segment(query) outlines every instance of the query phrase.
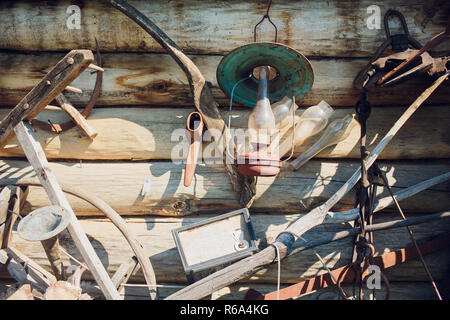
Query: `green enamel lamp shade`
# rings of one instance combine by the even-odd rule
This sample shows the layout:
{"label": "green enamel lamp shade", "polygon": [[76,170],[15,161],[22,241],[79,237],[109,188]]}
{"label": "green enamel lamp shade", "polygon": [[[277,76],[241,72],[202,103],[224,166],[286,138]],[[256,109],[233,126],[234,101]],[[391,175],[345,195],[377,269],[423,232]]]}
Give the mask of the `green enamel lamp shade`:
{"label": "green enamel lamp shade", "polygon": [[[236,48],[222,59],[217,69],[217,80],[221,88],[229,98],[234,85],[240,80],[247,77],[253,73],[253,69],[260,66],[270,66],[276,69],[277,73],[276,77],[269,81],[268,86],[269,91],[268,93],[271,104],[280,100],[285,96],[300,98],[304,96],[312,87],[314,79],[314,74],[310,62],[301,53],[294,49],[278,43],[262,42],[264,43],[253,43]],[[258,81],[254,76],[238,84],[234,91],[233,100],[246,106],[252,107],[255,105],[258,91]]]}

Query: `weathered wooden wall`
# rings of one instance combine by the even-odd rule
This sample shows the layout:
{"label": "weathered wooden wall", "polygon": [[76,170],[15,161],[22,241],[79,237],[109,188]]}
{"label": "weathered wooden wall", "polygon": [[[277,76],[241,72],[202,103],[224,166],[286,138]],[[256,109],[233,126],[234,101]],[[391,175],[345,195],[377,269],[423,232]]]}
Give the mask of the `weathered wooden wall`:
{"label": "weathered wooden wall", "polygon": [[[184,130],[187,118],[192,109],[187,107],[174,109],[163,107],[158,108],[102,108],[94,109],[87,122],[98,132],[98,136],[92,141],[78,127],[57,135],[36,127],[35,132],[48,158],[63,159],[106,160],[157,160],[185,158],[186,154],[175,151],[186,145]],[[419,109],[382,153],[380,159],[417,159],[450,158],[450,152],[448,136],[449,130],[450,113],[448,105],[426,107]],[[375,108],[371,115],[368,131],[368,149],[373,149],[405,109],[397,107]],[[360,158],[359,141],[360,128],[356,125],[347,139],[332,147],[324,150],[317,156],[323,158]],[[232,113],[232,128],[246,128],[250,110],[237,110]],[[23,156],[23,152],[16,139],[12,138],[5,149],[0,150],[0,156],[12,157]],[[44,111],[37,118],[45,121],[50,120],[55,123],[67,121],[67,115],[60,111]],[[329,121],[342,118],[346,115],[354,113],[354,108],[337,108]],[[302,145],[296,148],[296,155],[305,151],[317,140],[315,135]],[[0,117],[4,117],[11,108],[0,109]],[[223,111],[223,119],[228,119],[228,112]],[[204,141],[204,147],[208,146],[210,142]],[[205,150],[205,157],[210,153]]]}
{"label": "weathered wooden wall", "polygon": [[[165,54],[123,53],[108,53],[102,55],[105,70],[101,96],[98,101],[98,105],[130,106],[135,105],[178,106],[191,106],[192,102],[188,81],[182,70],[174,62],[170,56]],[[359,97],[359,92],[353,88],[353,80],[358,71],[364,67],[367,62],[367,58],[332,58],[310,57],[315,76],[314,83],[311,91],[302,99],[297,101],[298,105],[309,106],[325,100],[332,106],[352,106]],[[0,57],[0,68],[4,71],[0,81],[0,105],[15,105],[46,73],[65,54],[57,53],[29,54],[4,52]],[[371,89],[369,95],[371,103],[375,105],[405,105],[411,103],[417,97],[416,89],[431,84],[431,79],[421,78],[411,80],[395,87],[390,87]],[[213,93],[221,105],[225,107],[229,105],[229,100],[219,88],[216,77],[216,69],[222,57],[217,55],[190,55],[205,77],[211,83]],[[94,86],[96,76],[86,71],[73,82],[74,86],[83,90],[83,94],[66,94],[75,105],[83,105],[88,101]],[[426,104],[437,104],[449,102],[449,84],[445,83],[427,100]]]}
{"label": "weathered wooden wall", "polygon": [[[95,49],[95,36],[98,40],[100,47],[107,51],[163,52],[160,46],[140,28],[117,10],[112,9],[106,1],[63,1],[43,3],[38,4],[32,1],[11,1],[2,1],[0,11],[7,11],[0,19],[0,48],[24,50],[65,51],[81,46],[87,49]],[[420,26],[427,2],[420,0],[398,1],[394,0],[378,1],[367,0],[355,1],[340,0],[330,1],[301,1],[279,0],[272,4],[270,14],[279,31],[278,40],[282,43],[299,49],[308,56],[337,57],[370,57],[377,45],[385,39],[383,29],[368,29],[366,23],[368,17],[367,8],[372,5],[379,5],[382,15],[390,8],[396,9],[404,14],[411,34],[420,42],[425,43],[430,36],[443,30],[447,21],[444,11],[439,12],[423,33]],[[253,41],[253,27],[262,17],[266,10],[267,2],[254,0],[242,1],[129,1],[158,25],[186,52],[198,54],[222,54],[247,43]],[[78,4],[82,11],[82,29],[66,29],[66,22],[70,14],[65,11],[71,4]],[[264,33],[258,40],[272,41],[274,33],[268,23],[259,30]],[[437,51],[442,52],[450,48],[448,43],[439,47]],[[398,25],[395,21],[392,26]]]}
{"label": "weathered wooden wall", "polygon": [[[185,276],[170,230],[199,221],[203,218],[148,218],[127,218],[128,226],[140,239],[154,267],[158,283],[183,284],[185,280]],[[102,219],[82,219],[81,223],[107,270],[112,273],[131,256],[132,252],[125,240],[111,223]],[[312,251],[308,250],[299,255],[294,255],[281,262],[281,283],[294,283],[326,272]],[[251,217],[257,238],[261,239],[260,246],[264,246],[273,241],[276,236],[291,222],[299,215],[258,215]],[[347,264],[351,260],[352,248],[352,240],[348,238],[317,248],[317,252],[321,255],[329,268],[337,268]],[[410,241],[408,234],[404,229],[395,229],[375,233],[375,244],[377,253],[385,253],[409,245]],[[427,277],[419,260],[415,260],[387,270],[385,275],[393,282],[407,282],[426,281]],[[241,281],[240,285],[258,288],[257,284],[263,284],[271,291],[275,290],[277,279],[277,267],[275,263],[268,268],[260,271],[245,281]],[[36,242],[26,242],[15,234],[13,240],[17,248],[44,267],[49,268],[47,259],[40,243]],[[436,280],[441,280],[447,277],[449,265],[441,262],[448,261],[450,251],[443,250],[424,257]],[[417,241],[425,241],[439,235],[449,232],[450,225],[438,222],[412,227]],[[326,236],[332,233],[349,228],[349,224],[339,224],[337,225],[323,225],[307,233],[304,239],[312,239]],[[61,245],[75,258],[81,259],[68,233],[64,232],[60,238]],[[394,214],[390,215],[378,214],[374,221],[381,222],[399,217]],[[132,277],[131,282],[143,282],[143,276],[140,270]],[[75,263],[64,256],[65,263],[69,265]],[[92,275],[86,274],[85,279],[92,279]],[[410,283],[412,289],[415,283]]]}
{"label": "weathered wooden wall", "polygon": [[[144,217],[127,219],[131,228],[143,242],[155,268],[158,283],[184,286],[186,281],[170,232],[174,228],[195,222],[207,215],[224,213],[239,207],[222,165],[199,165],[192,187],[183,187],[183,165],[170,162],[172,149],[179,141],[171,141],[172,130],[184,128],[187,115],[194,109],[188,83],[183,72],[155,41],[128,18],[104,1],[56,1],[42,2],[9,0],[0,2],[0,118],[4,117],[67,51],[78,48],[95,50],[95,39],[98,40],[104,63],[102,95],[87,122],[100,134],[91,142],[76,128],[59,135],[35,130],[58,179],[100,196],[122,215],[139,215]],[[312,90],[296,103],[303,109],[324,100],[336,109],[333,119],[352,113],[359,94],[351,85],[354,77],[385,38],[382,20],[380,29],[367,29],[367,6],[379,5],[382,17],[388,9],[397,9],[405,15],[411,35],[423,44],[435,34],[444,29],[450,9],[447,2],[423,31],[420,23],[431,2],[422,0],[350,1],[299,1],[277,0],[272,3],[270,14],[279,31],[277,40],[300,51],[308,57],[314,69],[315,81]],[[198,66],[208,82],[226,120],[229,101],[218,87],[215,72],[222,56],[236,47],[253,41],[253,27],[265,13],[267,1],[238,1],[138,1],[129,1],[149,17],[175,41]],[[329,198],[358,167],[360,131],[356,128],[346,140],[323,151],[296,173],[283,169],[277,178],[258,178],[257,198],[250,212],[262,247],[271,241],[295,218]],[[389,181],[397,191],[450,170],[449,127],[450,81],[436,91],[407,123],[380,156],[382,168],[387,169]],[[419,78],[393,88],[371,89],[368,96],[373,108],[368,124],[368,146],[372,149],[411,102],[431,83],[431,79]],[[96,218],[81,220],[107,270],[111,273],[132,254],[126,242],[110,223]],[[387,272],[396,298],[430,299],[435,298],[420,263],[413,261]],[[447,181],[401,203],[408,216],[448,210],[450,185]],[[325,272],[311,251],[307,251],[283,261],[281,278],[284,285]],[[0,181],[34,175],[14,137],[0,153]],[[212,298],[229,299],[242,298],[248,286],[267,293],[276,289],[276,265],[271,267],[238,284],[215,293]],[[329,267],[338,267],[350,262],[351,240],[347,239],[318,248]],[[375,243],[379,253],[408,245],[410,241],[404,229],[375,234]],[[82,94],[67,93],[67,97],[79,108],[88,101],[95,82],[95,76],[86,71],[72,85],[83,90]],[[442,251],[426,258],[436,279],[448,278],[448,251]],[[14,244],[48,269],[48,262],[39,243],[27,243],[15,234]],[[417,238],[424,240],[449,231],[449,222],[422,225],[414,228]],[[24,212],[49,204],[44,190],[32,186]],[[100,212],[86,203],[69,195],[69,200],[78,216],[97,216]],[[66,28],[68,6],[73,4],[81,8],[81,30]],[[232,123],[233,127],[246,127],[249,109],[235,105]],[[344,229],[349,225],[328,225],[312,230],[307,236],[313,238]],[[37,118],[56,122],[68,118],[59,111],[45,111]],[[273,29],[265,22],[257,35],[259,40],[273,40]],[[340,210],[353,206],[353,196],[351,192],[333,209]],[[60,242],[74,256],[79,254],[65,233]],[[143,199],[140,194],[145,178],[151,178],[150,196]],[[127,288],[127,298],[144,298],[143,291],[138,288]],[[450,41],[435,47],[433,54],[449,54]],[[334,299],[332,291],[322,295],[308,295],[306,299]],[[386,212],[380,214],[380,220],[399,217]],[[296,151],[300,154],[314,141],[314,137]],[[175,288],[162,289],[162,297],[174,293]],[[392,21],[392,34],[399,33],[398,22]],[[142,283],[144,278],[140,272],[131,280]],[[170,215],[174,218],[150,217],[144,215]],[[386,191],[380,190],[380,196],[387,196]],[[93,293],[96,288],[86,283]],[[183,217],[196,214],[201,217]]]}
{"label": "weathered wooden wall", "polygon": [[[109,162],[84,163],[50,162],[50,167],[58,179],[67,183],[98,195],[122,214],[135,214],[184,215],[196,213],[223,213],[240,207],[223,168],[219,165],[199,165],[192,184],[188,188],[183,185],[183,166],[168,162],[152,162],[125,163]],[[304,212],[312,209],[332,196],[360,165],[357,161],[348,161],[344,162],[311,160],[301,171],[284,170],[276,177],[258,177],[257,194],[252,210],[274,214],[286,212]],[[448,172],[448,161],[435,161],[414,163],[404,162],[386,163],[380,162],[381,169],[386,170],[394,192],[438,175]],[[445,210],[449,207],[450,201],[448,195],[449,181],[423,192],[404,202],[403,207],[409,212],[435,212]],[[0,162],[0,181],[7,179],[27,178],[35,176],[31,166],[25,161],[6,160]],[[28,197],[28,210],[47,205],[49,202],[42,188],[31,187]],[[92,215],[98,211],[84,201],[69,197],[74,210],[80,215]],[[339,209],[347,209],[353,207],[354,195],[350,193],[334,208]],[[150,196],[143,198],[141,191],[146,177],[151,179]],[[388,196],[386,189],[380,196]]]}

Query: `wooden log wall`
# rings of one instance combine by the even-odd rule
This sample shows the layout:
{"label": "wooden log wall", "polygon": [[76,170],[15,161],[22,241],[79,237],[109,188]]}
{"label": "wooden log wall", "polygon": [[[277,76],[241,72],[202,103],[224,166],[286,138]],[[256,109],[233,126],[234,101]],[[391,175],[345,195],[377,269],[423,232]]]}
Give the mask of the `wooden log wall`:
{"label": "wooden log wall", "polygon": [[[182,287],[186,281],[170,232],[173,228],[195,222],[202,218],[240,208],[221,164],[199,164],[193,185],[184,188],[182,181],[184,166],[170,161],[173,148],[180,143],[177,137],[170,139],[174,129],[184,129],[187,116],[194,108],[185,74],[153,39],[128,18],[104,1],[59,1],[43,2],[7,0],[0,2],[0,119],[6,115],[64,54],[73,49],[94,49],[97,38],[104,63],[102,94],[87,121],[99,134],[91,141],[77,127],[58,135],[34,129],[58,179],[100,196],[122,215],[138,215],[142,217],[128,219],[130,226],[144,243],[155,268],[158,282]],[[422,44],[445,27],[450,8],[446,2],[424,30],[420,25],[431,2],[422,0],[300,1],[274,0],[269,13],[278,28],[278,41],[298,50],[310,59],[315,75],[313,89],[301,100],[299,114],[307,107],[325,100],[336,110],[331,120],[353,113],[359,92],[351,86],[354,78],[385,38],[382,18],[387,9],[396,9],[404,14],[411,35]],[[209,83],[224,118],[228,118],[229,101],[217,85],[216,68],[223,56],[233,49],[253,41],[253,27],[265,13],[267,1],[236,1],[215,0],[201,1],[129,1],[150,18],[174,40],[197,65]],[[262,247],[273,240],[290,221],[328,199],[358,167],[359,147],[359,128],[355,128],[348,138],[336,146],[326,149],[297,172],[284,169],[277,178],[258,178],[257,198],[250,211]],[[450,81],[446,81],[426,102],[406,124],[381,155],[381,167],[385,169],[395,192],[429,178],[450,171],[449,129]],[[368,145],[370,150],[376,145],[405,109],[433,80],[422,77],[391,87],[369,90],[368,96],[373,108],[368,124]],[[100,218],[98,210],[81,200],[68,196],[69,200],[110,274],[131,255],[128,245],[110,223]],[[420,262],[413,261],[388,271],[394,298],[434,299]],[[401,204],[407,215],[425,214],[449,209],[449,182],[432,187]],[[12,138],[0,152],[0,181],[34,176],[16,139]],[[281,278],[284,285],[325,272],[312,252],[307,251],[283,261]],[[249,286],[264,292],[274,291],[276,284],[276,265],[248,279],[214,294],[212,298],[229,299],[242,298]],[[350,262],[351,240],[347,239],[319,248],[329,267],[338,267]],[[405,229],[376,234],[375,243],[380,254],[410,244]],[[67,93],[68,100],[81,109],[88,101],[95,83],[95,74],[85,71],[72,85],[83,90],[83,94]],[[448,251],[442,251],[426,258],[436,279],[448,277]],[[15,235],[13,242],[25,253],[48,269],[48,262],[39,244],[25,242]],[[429,224],[413,228],[419,239],[426,239],[448,231],[449,223]],[[31,187],[24,213],[49,204],[42,188]],[[366,27],[367,7],[377,4],[381,11],[381,29],[370,29]],[[73,3],[81,8],[81,29],[67,29],[66,22],[70,14],[65,11]],[[233,110],[232,127],[245,128],[250,109],[236,105]],[[37,118],[61,123],[68,118],[60,111],[44,111]],[[265,22],[258,31],[258,41],[273,41],[273,29]],[[348,225],[327,225],[311,232],[311,238],[340,230]],[[342,210],[353,206],[353,196],[351,192],[333,209]],[[434,48],[432,55],[449,55],[450,40]],[[126,288],[127,298],[144,298],[140,288]],[[145,178],[151,178],[150,196],[143,199],[141,191]],[[68,237],[62,236],[61,244],[73,255],[78,256]],[[309,295],[306,299],[333,299],[332,293]],[[390,21],[391,33],[396,35],[400,30],[398,21]],[[318,137],[313,137],[295,151],[302,153]],[[131,280],[143,284],[140,271]],[[176,289],[162,289],[162,296],[172,294]],[[385,210],[381,219],[397,217]],[[387,196],[386,190],[379,189],[379,196]],[[86,282],[87,287],[95,293],[95,287]]]}

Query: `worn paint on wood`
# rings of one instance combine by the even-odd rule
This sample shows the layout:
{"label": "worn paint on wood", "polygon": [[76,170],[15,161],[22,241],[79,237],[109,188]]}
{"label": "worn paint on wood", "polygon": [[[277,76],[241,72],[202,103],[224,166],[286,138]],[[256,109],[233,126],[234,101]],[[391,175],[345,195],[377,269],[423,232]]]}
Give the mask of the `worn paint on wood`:
{"label": "worn paint on wood", "polygon": [[[172,58],[166,54],[145,54],[118,53],[114,54],[101,54],[105,71],[103,75],[102,93],[96,105],[162,105],[181,106],[192,105],[192,97],[186,76]],[[364,67],[369,59],[311,59],[311,63],[315,74],[315,81],[311,90],[305,97],[297,101],[297,104],[306,106],[316,104],[322,100],[326,101],[332,106],[353,106],[359,97],[359,91],[353,88],[353,80],[359,71]],[[8,106],[15,105],[46,73],[63,55],[58,53],[26,54],[1,52],[0,57],[0,67],[2,74],[0,81],[0,105]],[[417,78],[393,87],[370,89],[368,99],[374,105],[405,105],[411,103],[432,81],[426,78]],[[207,81],[211,83],[214,97],[224,107],[229,107],[229,100],[219,88],[216,78],[216,70],[222,56],[189,56],[198,67]],[[85,71],[73,82],[73,86],[83,90],[83,94],[64,93],[75,106],[81,106],[87,103],[94,88],[96,76]],[[443,84],[425,103],[450,103],[449,84]]]}
{"label": "worn paint on wood", "polygon": [[[382,22],[383,15],[389,9],[396,9],[404,14],[411,34],[423,44],[435,34],[442,31],[446,25],[445,12],[441,10],[423,32],[420,24],[424,15],[425,0],[353,1],[338,0],[334,1],[298,1],[280,0],[273,3],[270,12],[273,22],[278,26],[278,41],[302,51],[307,56],[371,56],[385,38]],[[104,51],[126,51],[163,52],[162,48],[140,28],[123,14],[104,1],[76,1],[81,10],[81,29],[68,29],[66,23],[71,14],[66,12],[67,8],[74,3],[69,0],[36,4],[32,1],[9,1],[1,2],[0,12],[8,12],[0,16],[0,48],[25,50],[62,51],[78,48],[95,49],[95,36],[98,40],[100,48]],[[253,41],[253,28],[266,12],[267,2],[255,0],[245,1],[180,1],[133,1],[133,5],[163,30],[184,50],[189,53],[225,53],[237,47]],[[372,15],[366,11],[370,5],[378,5],[381,12],[381,29],[368,29],[366,20]],[[274,41],[274,29],[266,21],[258,31],[258,41]],[[450,48],[450,42],[439,47],[441,52]],[[392,27],[392,34],[398,33],[398,28]],[[392,26],[398,26],[398,21],[393,21]]]}
{"label": "worn paint on wood", "polygon": [[[198,165],[193,182],[188,188],[183,185],[184,164],[177,165],[171,162],[158,162],[121,163],[109,163],[105,162],[87,163],[52,162],[49,166],[61,183],[66,183],[92,193],[100,197],[121,214],[136,214],[181,215],[203,212],[218,214],[240,208],[222,166],[212,166]],[[255,204],[251,207],[254,211],[271,213],[302,212],[308,211],[325,201],[337,191],[359,166],[358,161],[319,161],[313,160],[296,172],[285,169],[276,177],[259,177],[257,187]],[[409,162],[380,163],[381,168],[387,171],[387,175],[394,192],[448,171],[448,161]],[[402,204],[405,211],[429,212],[446,211],[449,206],[449,181],[420,193]],[[34,172],[26,161],[4,160],[0,162],[0,182],[6,179],[34,177]],[[44,191],[37,187],[31,187],[24,210],[26,212],[49,204]],[[71,206],[78,215],[87,215],[98,214],[97,210],[81,200],[68,196]],[[353,193],[349,193],[335,206],[335,210],[353,207]],[[141,191],[146,177],[151,179],[150,196],[142,197]],[[385,191],[381,196],[388,196]]]}
{"label": "worn paint on wood", "polygon": [[[175,228],[197,222],[204,218],[200,217],[192,218],[153,218],[147,217],[127,219],[128,227],[140,240],[154,267],[157,283],[170,282],[186,283],[185,274],[170,231]],[[115,227],[108,221],[104,219],[79,220],[88,235],[97,253],[110,274],[114,273],[121,264],[129,259],[133,254],[126,241]],[[281,264],[281,283],[294,283],[326,272],[311,249],[283,260]],[[276,215],[258,215],[252,214],[252,223],[261,247],[273,242],[277,235],[291,222],[299,215],[280,216]],[[352,250],[352,238],[348,238],[315,248],[331,270],[350,263]],[[376,232],[374,236],[377,255],[410,245],[410,237],[404,228]],[[385,271],[391,281],[426,281],[427,277],[419,260],[417,259]],[[14,245],[30,258],[44,267],[48,268],[48,262],[41,245],[35,242],[26,242],[14,233]],[[444,250],[425,256],[425,259],[435,279],[439,280],[447,277],[449,265],[443,261],[449,258],[450,250]],[[450,223],[445,221],[424,224],[412,227],[415,236],[418,241],[424,241],[450,231]],[[306,241],[326,236],[332,233],[350,228],[350,224],[321,225],[304,235]],[[251,276],[246,282],[277,283],[277,265],[273,264]],[[62,232],[60,236],[60,243],[74,258],[80,258],[77,250],[67,232]],[[375,218],[376,223],[398,218],[398,215],[378,213]],[[140,268],[135,275],[131,277],[130,282],[144,281]],[[74,264],[64,257],[65,265]],[[412,217],[410,213],[406,213],[407,217]],[[87,279],[91,278],[86,271]],[[5,278],[5,273],[0,275]]]}

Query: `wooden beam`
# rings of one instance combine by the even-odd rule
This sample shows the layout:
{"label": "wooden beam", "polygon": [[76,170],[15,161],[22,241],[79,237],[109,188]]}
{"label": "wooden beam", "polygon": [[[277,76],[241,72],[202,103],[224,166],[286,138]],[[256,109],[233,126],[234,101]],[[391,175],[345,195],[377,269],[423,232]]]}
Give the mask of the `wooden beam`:
{"label": "wooden beam", "polygon": [[61,107],[77,125],[90,139],[94,139],[98,134],[88,123],[87,121],[76,108],[73,107],[73,106],[65,96],[61,93],[55,99],[60,105]]}
{"label": "wooden beam", "polygon": [[[93,110],[87,121],[94,130],[99,133],[95,140],[82,136],[77,128],[58,134],[49,132],[33,127],[36,135],[43,148],[48,159],[113,160],[184,159],[185,155],[174,151],[183,146],[185,136],[184,127],[191,108],[125,108],[99,108]],[[380,155],[380,159],[413,159],[450,158],[450,149],[445,138],[450,120],[450,109],[448,105],[430,106],[418,110]],[[367,134],[367,144],[370,151],[379,142],[403,111],[401,107],[372,108]],[[359,158],[360,154],[358,141],[360,132],[359,128],[355,128],[345,140],[332,147],[325,149],[316,156],[319,158]],[[0,149],[0,157],[22,157],[25,155],[14,137],[9,140],[7,148]],[[247,128],[247,121],[251,110],[233,110],[232,128]],[[38,116],[42,120],[50,119],[54,123],[64,122],[67,116],[61,111],[44,111]],[[335,109],[330,121],[355,113],[353,107]],[[296,155],[303,153],[317,140],[315,135],[296,149]],[[8,109],[0,109],[0,118],[8,113]],[[204,149],[211,148],[209,141],[203,141]],[[228,113],[224,109],[221,113],[223,118],[228,118]],[[303,107],[298,113],[303,112]]]}
{"label": "wooden beam", "polygon": [[[184,187],[182,181],[184,165],[165,161],[152,161],[150,162],[83,162],[82,166],[75,162],[52,162],[48,165],[61,183],[73,186],[99,196],[115,210],[123,215],[142,215],[149,214],[179,216],[202,213],[220,214],[241,208],[229,183],[223,168],[219,165],[207,165],[202,164],[197,167],[194,183],[189,187]],[[271,214],[307,212],[325,201],[335,193],[346,179],[353,174],[360,164],[356,161],[335,161],[312,160],[296,173],[284,167],[278,177],[260,177],[258,181],[256,197],[251,213],[257,212]],[[445,160],[423,161],[378,162],[381,168],[385,172],[395,193],[418,183],[449,171],[449,161]],[[436,212],[445,210],[450,207],[449,191],[450,183],[446,182],[422,192],[409,199],[401,206],[409,212]],[[0,160],[0,185],[10,184],[20,179],[29,179],[34,177],[33,169],[26,161],[14,160]],[[24,213],[51,204],[42,188],[31,187]],[[69,195],[68,199],[74,211],[80,216],[102,215],[98,210],[84,201]],[[351,193],[342,198],[332,210],[337,211],[353,208],[354,199]],[[143,198],[141,192],[145,178],[151,178],[151,196]],[[380,188],[376,197],[385,197],[389,194]]]}
{"label": "wooden beam", "polygon": [[27,156],[27,158],[34,169],[40,181],[44,187],[51,202],[55,205],[59,205],[66,209],[71,214],[71,221],[67,227],[77,247],[94,276],[103,293],[107,299],[121,299],[119,295],[101,262],[78,221],[59,185],[56,178],[49,167],[48,162],[40,145],[33,133],[31,126],[27,123],[21,122],[14,129],[19,142]]}
{"label": "wooden beam", "polygon": [[65,87],[81,74],[94,59],[92,52],[88,50],[72,50],[51,69],[43,78],[16,106],[0,123],[0,146],[3,146],[12,133],[14,127],[19,124],[22,120],[30,120],[37,116],[54,98],[63,91]]}
{"label": "wooden beam", "polygon": [[[446,10],[439,10],[424,30],[420,24],[426,13],[424,9],[429,2],[422,0],[387,0],[375,3],[371,0],[350,1],[336,0],[327,2],[280,0],[272,3],[269,15],[278,28],[278,41],[297,49],[307,56],[319,56],[370,57],[385,39],[382,17],[388,8],[395,8],[404,14],[411,35],[423,44],[434,35],[444,30],[447,21]],[[126,17],[111,8],[107,1],[79,1],[82,17],[82,32],[65,27],[66,20],[53,12],[61,12],[67,19],[71,14],[66,14],[67,2],[41,3],[38,8],[31,1],[3,0],[0,6],[0,12],[9,12],[0,17],[0,48],[5,49],[46,51],[65,51],[82,46],[91,50],[95,49],[95,36],[104,51],[116,51],[163,52],[164,50],[139,27],[130,23]],[[131,2],[144,14],[150,17],[187,53],[224,54],[239,46],[253,42],[253,28],[266,12],[267,1],[242,1],[232,2],[225,0],[203,1],[182,0],[172,1],[154,1],[136,0]],[[381,11],[381,29],[369,29],[366,21],[372,16],[366,9],[374,4],[378,4]],[[257,39],[261,41],[273,41],[274,35],[273,27],[268,23],[263,23],[258,30]],[[450,45],[448,42],[434,49],[441,53],[448,52]],[[398,33],[398,21],[392,21],[393,33]]]}
{"label": "wooden beam", "polygon": [[[189,83],[183,71],[168,54],[136,53],[103,53],[104,65],[107,71],[103,73],[102,93],[97,100],[97,105],[108,106],[172,106],[176,107],[193,105]],[[315,74],[314,84],[312,88],[303,98],[295,102],[301,106],[312,106],[324,100],[333,107],[352,107],[359,98],[359,91],[352,86],[355,75],[368,63],[368,58],[336,58],[331,59],[315,58],[309,59]],[[54,62],[63,57],[62,53],[43,52],[37,53],[0,52],[0,68],[2,72],[0,79],[0,105],[6,106],[16,105],[34,86]],[[406,105],[413,102],[415,96],[410,93],[416,92],[432,81],[429,77],[418,77],[392,87],[370,88],[367,96],[373,106],[384,105]],[[195,62],[207,82],[211,84],[211,91],[217,102],[227,111],[229,106],[229,100],[219,87],[216,77],[216,69],[223,56],[188,55],[190,59]],[[74,106],[82,106],[87,103],[95,85],[96,76],[84,71],[72,84],[83,90],[84,94],[64,93]],[[429,99],[425,104],[449,104],[449,84],[443,84]],[[131,20],[128,25],[133,26]]]}

